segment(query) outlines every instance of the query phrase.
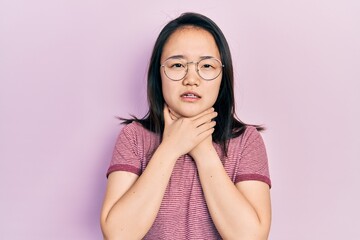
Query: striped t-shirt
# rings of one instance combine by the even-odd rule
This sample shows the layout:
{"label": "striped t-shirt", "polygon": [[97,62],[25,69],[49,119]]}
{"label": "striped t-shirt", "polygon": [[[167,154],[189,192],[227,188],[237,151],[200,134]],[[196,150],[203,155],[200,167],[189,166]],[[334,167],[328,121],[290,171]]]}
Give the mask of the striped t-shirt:
{"label": "striped t-shirt", "polygon": [[[153,225],[144,238],[153,240],[168,239],[221,239],[212,220],[207,207],[197,171],[196,164],[188,154],[180,157],[177,161],[174,168],[158,213]],[[267,156],[263,140],[256,128],[248,126],[242,135],[229,141],[228,152],[228,157],[221,157],[224,167],[231,180],[235,183],[248,180],[256,180],[264,182],[271,186],[269,173]],[[110,165],[107,175],[114,171],[127,171],[139,175],[143,172],[157,147],[160,145],[160,136],[146,129],[139,123],[133,122],[122,128],[117,140]],[[215,143],[213,143],[219,156],[223,156],[221,153],[221,146]]]}

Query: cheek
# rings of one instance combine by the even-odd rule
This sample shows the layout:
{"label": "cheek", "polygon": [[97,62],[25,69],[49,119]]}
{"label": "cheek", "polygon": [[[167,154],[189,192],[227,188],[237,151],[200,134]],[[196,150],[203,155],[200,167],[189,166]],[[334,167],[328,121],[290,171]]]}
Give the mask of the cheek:
{"label": "cheek", "polygon": [[213,88],[212,96],[213,96],[212,100],[214,104],[215,103],[219,95],[220,91],[220,83],[216,84],[215,86],[213,86],[212,90]]}
{"label": "cheek", "polygon": [[[173,96],[172,91],[172,87],[170,83],[165,80],[167,79],[163,80],[162,79],[162,92],[164,99],[166,103],[170,103],[169,102],[171,99],[172,94]],[[161,76],[162,78],[163,79],[163,76]]]}

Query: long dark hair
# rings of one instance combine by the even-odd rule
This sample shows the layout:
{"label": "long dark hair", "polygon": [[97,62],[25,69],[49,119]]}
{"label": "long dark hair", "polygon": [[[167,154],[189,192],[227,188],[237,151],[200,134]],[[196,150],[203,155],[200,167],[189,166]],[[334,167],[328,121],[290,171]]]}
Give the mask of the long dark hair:
{"label": "long dark hair", "polygon": [[[162,136],[164,128],[163,108],[165,103],[162,90],[160,71],[160,60],[164,46],[171,35],[177,30],[184,27],[191,26],[203,29],[209,32],[214,38],[220,54],[221,60],[224,66],[218,98],[213,106],[218,113],[215,130],[213,134],[213,141],[221,145],[224,154],[227,155],[227,143],[229,139],[239,136],[243,133],[247,125],[238,119],[235,114],[234,83],[233,68],[230,50],[226,39],[221,30],[212,20],[205,16],[197,13],[188,12],[183,14],[177,18],[171,21],[162,29],[155,43],[149,65],[147,80],[147,92],[149,108],[148,113],[141,119],[134,117],[130,119],[119,118],[126,124],[135,121],[141,123],[145,128]],[[253,125],[259,130],[263,130],[262,127]]]}

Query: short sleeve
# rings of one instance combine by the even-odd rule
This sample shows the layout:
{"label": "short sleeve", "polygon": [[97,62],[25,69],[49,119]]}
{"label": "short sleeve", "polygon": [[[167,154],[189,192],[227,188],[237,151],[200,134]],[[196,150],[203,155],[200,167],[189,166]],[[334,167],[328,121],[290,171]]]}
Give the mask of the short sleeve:
{"label": "short sleeve", "polygon": [[256,180],[261,181],[267,183],[271,188],[271,183],[269,171],[268,160],[265,145],[262,137],[255,127],[248,127],[244,133],[242,146],[240,155],[240,160],[239,167],[236,174],[235,183],[242,181],[251,180]]}
{"label": "short sleeve", "polygon": [[123,127],[118,136],[113,152],[112,158],[106,176],[115,171],[125,171],[134,173],[140,176],[141,172],[141,158],[139,155],[139,151],[137,142],[136,125],[131,123]]}

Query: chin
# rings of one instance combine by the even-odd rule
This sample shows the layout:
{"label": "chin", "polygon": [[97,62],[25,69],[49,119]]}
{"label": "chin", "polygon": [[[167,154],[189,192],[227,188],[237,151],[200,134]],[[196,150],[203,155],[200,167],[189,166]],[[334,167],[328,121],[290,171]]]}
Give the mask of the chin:
{"label": "chin", "polygon": [[179,111],[179,115],[183,116],[181,117],[186,117],[188,118],[193,117],[199,114],[205,110],[187,110],[185,111]]}
{"label": "chin", "polygon": [[207,106],[201,105],[192,105],[188,104],[184,106],[174,106],[174,107],[168,104],[168,107],[175,113],[179,116],[189,118],[193,117],[201,113],[211,107],[213,106],[211,105]]}

